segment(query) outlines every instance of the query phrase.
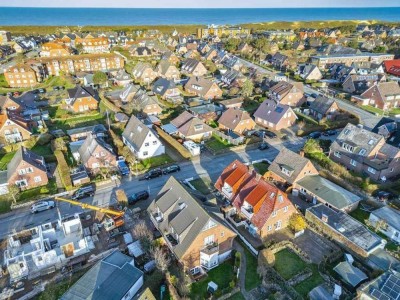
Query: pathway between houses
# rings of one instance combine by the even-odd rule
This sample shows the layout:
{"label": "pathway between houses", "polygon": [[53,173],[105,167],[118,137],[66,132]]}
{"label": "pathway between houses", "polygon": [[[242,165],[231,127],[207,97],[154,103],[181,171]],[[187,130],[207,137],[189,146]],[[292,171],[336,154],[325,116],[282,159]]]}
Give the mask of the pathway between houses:
{"label": "pathway between houses", "polygon": [[253,298],[250,293],[246,291],[245,286],[245,279],[247,266],[247,262],[245,252],[242,245],[240,245],[235,239],[234,242],[234,247],[240,254],[241,252],[241,261],[239,275],[239,285],[241,292],[245,299],[253,299]]}

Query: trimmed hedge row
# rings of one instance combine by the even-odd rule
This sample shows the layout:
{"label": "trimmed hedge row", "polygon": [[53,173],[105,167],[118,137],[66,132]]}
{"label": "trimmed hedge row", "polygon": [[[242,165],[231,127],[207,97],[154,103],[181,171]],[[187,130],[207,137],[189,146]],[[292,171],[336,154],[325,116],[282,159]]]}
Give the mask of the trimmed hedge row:
{"label": "trimmed hedge row", "polygon": [[69,170],[69,167],[65,159],[65,157],[62,151],[58,150],[54,151],[54,153],[58,163],[57,165],[57,169],[60,176],[60,178],[66,190],[71,190],[72,188],[72,183]]}
{"label": "trimmed hedge row", "polygon": [[172,137],[163,131],[161,128],[157,127],[156,128],[157,132],[159,136],[167,142],[173,147],[186,159],[190,159],[191,157],[190,151],[185,148],[185,147]]}

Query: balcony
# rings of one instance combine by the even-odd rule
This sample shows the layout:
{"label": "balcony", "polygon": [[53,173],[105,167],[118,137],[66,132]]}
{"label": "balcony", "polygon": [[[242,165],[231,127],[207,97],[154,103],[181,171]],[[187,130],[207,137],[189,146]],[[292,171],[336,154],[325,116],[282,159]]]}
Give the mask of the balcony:
{"label": "balcony", "polygon": [[251,220],[251,219],[253,215],[253,208],[249,207],[246,207],[242,206],[241,208],[241,212],[247,219]]}
{"label": "balcony", "polygon": [[5,134],[5,138],[7,142],[12,143],[20,142],[22,141],[22,137],[21,133],[17,132],[19,133]]}
{"label": "balcony", "polygon": [[207,245],[201,249],[201,252],[209,256],[213,255],[214,254],[219,253],[219,244],[216,242],[214,242]]}
{"label": "balcony", "polygon": [[225,184],[222,188],[222,192],[226,198],[231,199],[233,191],[231,187],[229,185]]}

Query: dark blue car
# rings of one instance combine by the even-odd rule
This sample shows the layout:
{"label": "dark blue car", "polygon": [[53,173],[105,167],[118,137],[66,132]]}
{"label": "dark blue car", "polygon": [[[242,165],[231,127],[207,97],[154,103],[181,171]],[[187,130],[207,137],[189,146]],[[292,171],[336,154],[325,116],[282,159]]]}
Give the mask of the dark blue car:
{"label": "dark blue car", "polygon": [[129,168],[125,162],[125,161],[120,160],[119,162],[118,160],[118,168],[122,176],[130,175],[129,174],[130,172]]}

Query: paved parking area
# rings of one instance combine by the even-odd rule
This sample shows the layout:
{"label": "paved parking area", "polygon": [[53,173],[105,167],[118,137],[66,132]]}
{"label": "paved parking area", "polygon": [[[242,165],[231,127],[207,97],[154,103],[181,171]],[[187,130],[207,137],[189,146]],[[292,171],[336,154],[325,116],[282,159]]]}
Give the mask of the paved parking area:
{"label": "paved parking area", "polygon": [[322,236],[319,235],[310,230],[306,229],[304,234],[300,236],[292,241],[299,247],[306,253],[307,253],[312,262],[318,264],[323,260],[324,256],[329,254],[335,251],[339,251],[340,248]]}

